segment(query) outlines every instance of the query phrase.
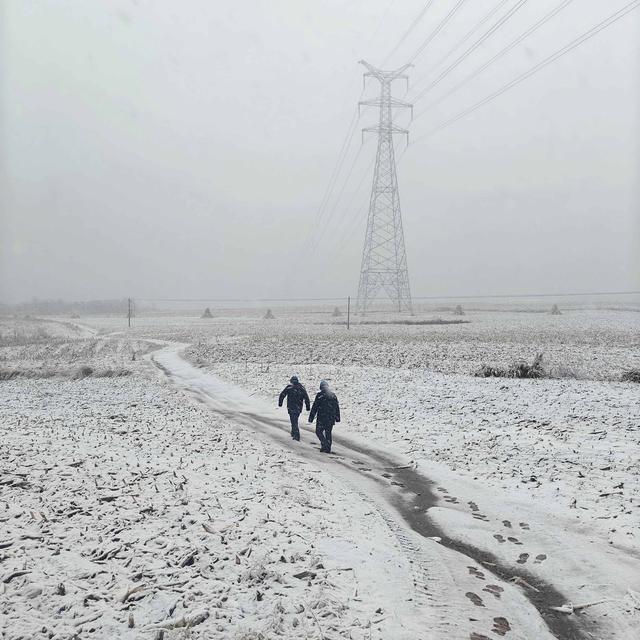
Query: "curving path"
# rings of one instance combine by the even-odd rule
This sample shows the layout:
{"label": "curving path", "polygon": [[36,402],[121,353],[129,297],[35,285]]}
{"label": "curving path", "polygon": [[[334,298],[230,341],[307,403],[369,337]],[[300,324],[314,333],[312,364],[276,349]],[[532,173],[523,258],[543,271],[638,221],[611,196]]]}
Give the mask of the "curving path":
{"label": "curving path", "polygon": [[[611,557],[601,562],[597,551],[584,545],[577,532],[541,529],[522,521],[523,512],[499,514],[482,513],[476,495],[461,495],[465,488],[462,484],[449,491],[398,457],[337,433],[337,455],[320,454],[315,434],[303,430],[301,443],[293,442],[289,435],[289,424],[285,414],[186,361],[179,352],[187,345],[166,343],[161,349],[149,355],[149,359],[180,389],[258,439],[268,439],[292,450],[343,481],[382,514],[414,567],[414,584],[407,587],[411,592],[411,606],[419,608],[429,638],[484,640],[499,638],[533,640],[630,639],[635,631],[619,616],[610,616],[604,625],[600,615],[590,613],[603,605],[588,607],[575,614],[557,612],[550,608],[564,605],[573,600],[556,586],[549,576],[582,573],[576,580],[590,581],[614,577],[599,575],[608,564],[628,582],[634,573],[640,576],[640,561],[621,550],[604,550]],[[541,544],[556,552],[559,545],[564,548],[564,557],[555,559],[557,572],[542,568],[549,565],[546,553],[527,553],[529,546],[539,549]],[[495,518],[504,517],[501,526],[513,531],[513,535],[490,534]],[[459,527],[439,524],[444,509],[461,523]],[[516,562],[505,561],[504,547],[518,551]],[[465,535],[465,530],[474,528],[480,533],[475,538]],[[485,531],[492,544],[482,542]],[[593,604],[590,600],[573,604]]]}

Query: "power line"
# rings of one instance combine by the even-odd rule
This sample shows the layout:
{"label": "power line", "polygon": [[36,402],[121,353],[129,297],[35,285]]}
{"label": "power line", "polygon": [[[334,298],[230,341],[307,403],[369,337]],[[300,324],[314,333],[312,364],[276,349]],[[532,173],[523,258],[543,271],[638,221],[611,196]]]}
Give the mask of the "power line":
{"label": "power line", "polygon": [[[371,175],[371,170],[374,164],[375,160],[375,155],[369,163],[362,175],[355,190],[352,192],[351,197],[348,202],[343,209],[343,214],[347,214],[351,209],[352,211],[352,206],[365,181],[366,178]],[[349,234],[343,232],[341,246],[349,239]]]}
{"label": "power line", "polygon": [[414,120],[422,116],[424,113],[440,103],[476,77],[503,56],[545,24],[572,2],[574,0],[561,0],[563,1],[539,20],[491,58],[475,70],[442,96],[428,105],[414,116]]}
{"label": "power line", "polygon": [[424,6],[417,16],[410,25],[401,37],[398,42],[386,57],[381,65],[384,67],[390,59],[403,43],[413,30],[417,26],[434,2],[436,0],[429,0]]}
{"label": "power line", "polygon": [[424,296],[414,297],[414,299],[425,300],[466,299],[511,299],[534,298],[552,298],[575,297],[594,297],[620,295],[640,295],[640,291],[609,291],[605,292],[599,291],[597,292],[575,292],[553,293],[517,294],[494,294],[470,295]]}
{"label": "power line", "polygon": [[329,297],[308,297],[292,298],[144,298],[136,297],[131,299],[138,302],[168,302],[179,303],[183,302],[194,303],[230,303],[234,302],[253,303],[278,302],[316,302],[327,301],[346,300],[348,296]]}
{"label": "power line", "polygon": [[565,55],[616,22],[629,13],[640,6],[640,0],[635,0],[610,16],[588,31],[583,34],[530,69],[488,96],[443,123],[415,140],[414,144],[442,130],[487,104],[547,66]]}
{"label": "power line", "polygon": [[409,60],[409,62],[413,62],[424,50],[430,43],[441,31],[454,16],[457,12],[468,0],[459,0],[454,6],[437,26],[422,43],[414,55]]}
{"label": "power line", "polygon": [[357,109],[355,109],[346,134],[342,144],[335,164],[321,202],[316,213],[316,220],[320,221],[334,187],[343,164],[346,157],[346,150],[352,139],[356,129],[356,125],[360,117]]}
{"label": "power line", "polygon": [[436,86],[448,75],[460,65],[460,64],[489,38],[517,12],[529,0],[518,0],[518,2],[503,16],[495,23],[477,40],[462,54],[455,60],[434,80],[422,90],[413,98],[414,102],[418,100]]}
{"label": "power line", "polygon": [[385,19],[390,12],[394,5],[396,4],[397,0],[390,0],[390,1],[386,8],[379,19],[377,25],[369,39],[369,43],[371,43],[377,35],[385,21]]}
{"label": "power line", "polygon": [[320,239],[324,236],[325,230],[328,226],[330,221],[332,218],[343,195],[346,187],[352,175],[360,155],[363,146],[360,146],[354,158],[340,190],[334,204],[325,220],[324,224],[320,226],[320,230],[318,234],[312,237],[315,242],[314,249],[318,246]]}
{"label": "power line", "polygon": [[[492,8],[471,30],[466,33],[466,35],[443,56],[429,69],[429,73],[436,69],[473,35],[477,30],[506,4],[511,0],[502,0]],[[423,78],[428,76],[425,75],[416,82],[413,83],[413,89],[422,82]]]}
{"label": "power line", "polygon": [[[567,297],[590,297],[615,296],[640,295],[640,290],[634,291],[617,290],[612,291],[594,291],[549,293],[487,294],[475,294],[416,296],[412,299],[421,300],[470,299],[487,299],[496,298],[507,299]],[[248,303],[253,302],[261,303],[266,302],[313,302],[347,300],[347,295],[331,297],[294,297],[270,298],[161,298],[131,297],[132,301],[141,302],[171,302],[178,303],[183,302],[204,303],[223,302],[221,303],[240,302]]]}
{"label": "power line", "polygon": [[368,209],[368,202],[365,202],[360,208],[356,210],[356,215],[353,216],[350,221],[351,224],[347,227],[342,235],[341,241],[337,246],[332,255],[336,257],[340,256],[348,242],[352,240],[352,236],[359,222],[365,220]]}

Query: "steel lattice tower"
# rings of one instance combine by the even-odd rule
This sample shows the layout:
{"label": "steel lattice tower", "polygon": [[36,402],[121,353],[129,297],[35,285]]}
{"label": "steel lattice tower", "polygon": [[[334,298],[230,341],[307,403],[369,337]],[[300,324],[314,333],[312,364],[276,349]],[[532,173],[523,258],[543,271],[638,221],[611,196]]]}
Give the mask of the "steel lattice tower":
{"label": "steel lattice tower", "polygon": [[364,128],[361,133],[376,132],[378,136],[377,154],[370,199],[367,227],[363,252],[357,303],[357,312],[365,315],[371,301],[383,293],[397,304],[397,310],[412,313],[412,307],[396,171],[393,135],[399,133],[408,135],[408,131],[393,124],[393,109],[404,107],[413,108],[410,104],[392,97],[391,88],[393,80],[409,78],[403,72],[411,65],[407,64],[397,70],[387,71],[375,68],[365,61],[360,61],[366,68],[365,79],[371,76],[380,82],[380,98],[360,102],[359,106],[379,106],[379,126]]}

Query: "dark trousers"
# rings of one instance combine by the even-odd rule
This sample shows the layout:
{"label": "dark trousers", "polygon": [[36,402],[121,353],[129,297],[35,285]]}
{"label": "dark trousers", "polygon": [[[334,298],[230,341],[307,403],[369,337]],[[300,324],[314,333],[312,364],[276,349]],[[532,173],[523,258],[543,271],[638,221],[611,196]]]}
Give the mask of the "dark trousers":
{"label": "dark trousers", "polygon": [[332,444],[332,433],[333,425],[329,426],[318,424],[316,426],[316,434],[321,444],[321,448],[323,451],[330,452]]}
{"label": "dark trousers", "polygon": [[300,440],[300,435],[298,423],[300,412],[296,412],[289,409],[289,414],[291,425],[291,436],[296,440]]}

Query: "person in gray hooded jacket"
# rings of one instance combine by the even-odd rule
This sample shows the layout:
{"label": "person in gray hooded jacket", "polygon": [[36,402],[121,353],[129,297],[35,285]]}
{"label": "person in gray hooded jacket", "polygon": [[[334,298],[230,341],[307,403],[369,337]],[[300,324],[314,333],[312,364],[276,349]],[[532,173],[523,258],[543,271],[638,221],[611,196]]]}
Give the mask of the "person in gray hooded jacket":
{"label": "person in gray hooded jacket", "polygon": [[335,424],[340,422],[340,409],[338,400],[335,394],[331,391],[327,382],[324,379],[320,384],[320,391],[316,396],[309,415],[309,422],[312,423],[316,418],[316,433],[321,445],[321,451],[327,453],[331,453],[332,441],[332,430]]}

